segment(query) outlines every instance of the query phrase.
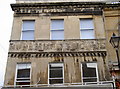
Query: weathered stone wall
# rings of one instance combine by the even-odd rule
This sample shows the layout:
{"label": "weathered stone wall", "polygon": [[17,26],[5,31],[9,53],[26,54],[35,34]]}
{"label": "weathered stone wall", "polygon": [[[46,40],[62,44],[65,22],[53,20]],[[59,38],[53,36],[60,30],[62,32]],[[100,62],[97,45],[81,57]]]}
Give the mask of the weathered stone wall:
{"label": "weathered stone wall", "polygon": [[24,20],[35,20],[35,31],[34,35],[35,35],[34,39],[37,40],[49,40],[50,38],[50,24],[51,24],[50,20],[53,19],[64,19],[64,35],[65,39],[80,39],[80,19],[83,18],[93,18],[94,22],[94,26],[95,36],[96,39],[104,39],[105,37],[105,33],[103,21],[102,16],[87,15],[83,16],[84,15],[81,15],[77,16],[41,16],[43,17],[39,16],[24,16],[24,17],[22,16],[14,17],[13,27],[11,35],[11,40],[20,40],[21,38],[22,22]]}
{"label": "weathered stone wall", "polygon": [[[36,58],[32,57],[28,58],[20,58],[16,57],[12,58],[12,57],[8,59],[7,66],[8,66],[6,72],[5,80],[5,84],[6,86],[9,85],[14,85],[15,76],[16,72],[16,67],[17,63],[25,63],[30,62],[31,64],[31,85],[35,85],[39,80],[40,78],[40,82],[37,84],[48,84],[48,64],[51,62],[63,62],[64,64],[64,83],[81,83],[82,80],[81,75],[81,63],[84,62],[97,62],[98,66],[98,69],[99,81],[103,81],[111,79],[110,78],[109,73],[107,69],[106,62],[106,57],[98,56],[87,56],[79,57],[75,56],[77,57],[73,57],[67,56],[69,57],[42,57]],[[102,68],[101,66],[102,64]]]}
{"label": "weathered stone wall", "polygon": [[64,39],[80,39],[80,19],[85,18],[92,18],[94,23],[94,27],[95,37],[97,39],[105,38],[104,21],[103,22],[102,10],[101,6],[102,7],[104,3],[77,3],[79,2],[73,3],[66,3],[61,2],[57,3],[48,3],[50,4],[44,3],[38,3],[32,4],[34,3],[26,4],[27,3],[21,4],[11,4],[12,9],[15,13],[14,14],[14,19],[12,32],[11,36],[11,40],[19,40],[21,39],[22,21],[25,20],[35,20],[35,34],[34,39],[36,40],[45,39],[49,40],[50,38],[50,29],[51,19],[63,19],[64,21]]}
{"label": "weathered stone wall", "polygon": [[106,51],[106,48],[105,39],[101,39],[91,40],[93,39],[89,40],[85,39],[84,40],[78,39],[79,40],[75,39],[77,40],[35,40],[31,41],[33,40],[29,41],[30,40],[26,41],[22,40],[20,41],[10,41],[10,47],[9,52],[77,52],[92,51]]}
{"label": "weathered stone wall", "polygon": [[[106,8],[104,13],[105,19],[105,26],[106,34],[106,38],[108,41],[106,41],[106,45],[109,57],[108,55],[108,58],[110,62],[117,62],[117,58],[115,50],[112,46],[109,41],[114,32],[118,37],[118,33],[119,29],[118,31],[120,20],[119,16],[120,18],[120,10],[119,9],[120,7],[119,7],[114,9],[110,8]],[[120,53],[119,54],[120,56]]]}
{"label": "weathered stone wall", "polygon": [[[16,67],[17,63],[25,63],[30,62],[31,64],[32,69],[31,78],[31,84],[33,85],[37,83],[39,79],[42,80],[38,83],[43,84],[48,84],[48,64],[51,62],[63,62],[64,64],[64,82],[67,83],[76,83],[81,82],[81,63],[84,62],[97,62],[98,65],[99,81],[109,80],[110,78],[107,66],[106,65],[106,50],[105,41],[104,39],[94,40],[83,40],[77,39],[79,40],[56,40],[58,41],[52,40],[46,40],[22,41],[10,41],[10,45],[9,54],[7,65],[8,66],[6,72],[5,81],[5,85],[14,85],[15,75],[16,71]],[[105,67],[101,67],[101,65],[103,66]]]}

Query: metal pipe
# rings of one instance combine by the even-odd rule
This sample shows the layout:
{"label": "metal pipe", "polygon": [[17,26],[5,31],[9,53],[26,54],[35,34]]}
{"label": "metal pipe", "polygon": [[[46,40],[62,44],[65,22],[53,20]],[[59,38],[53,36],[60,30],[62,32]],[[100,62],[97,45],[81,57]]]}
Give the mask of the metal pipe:
{"label": "metal pipe", "polygon": [[120,62],[118,49],[116,49],[116,53],[118,62],[118,66],[120,70]]}

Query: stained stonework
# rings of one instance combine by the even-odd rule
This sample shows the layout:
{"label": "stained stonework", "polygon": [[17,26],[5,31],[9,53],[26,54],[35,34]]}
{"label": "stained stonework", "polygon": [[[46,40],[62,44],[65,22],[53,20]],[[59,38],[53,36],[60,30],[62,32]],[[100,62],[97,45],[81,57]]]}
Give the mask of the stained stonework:
{"label": "stained stonework", "polygon": [[11,41],[10,43],[10,47],[9,52],[76,52],[91,51],[106,51],[105,42],[105,40],[104,39],[94,40],[82,40],[78,39],[80,40],[60,40],[62,41],[57,40],[59,41],[51,40],[46,41],[48,40],[39,41],[41,40],[27,41]]}

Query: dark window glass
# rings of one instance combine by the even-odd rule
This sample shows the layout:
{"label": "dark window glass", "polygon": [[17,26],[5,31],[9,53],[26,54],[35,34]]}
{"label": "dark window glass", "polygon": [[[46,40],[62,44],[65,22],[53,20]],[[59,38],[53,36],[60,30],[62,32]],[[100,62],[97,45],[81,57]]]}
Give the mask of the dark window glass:
{"label": "dark window glass", "polygon": [[16,85],[30,85],[30,82],[17,82]]}
{"label": "dark window glass", "polygon": [[50,78],[54,78],[61,77],[63,76],[62,69],[53,69],[51,70],[50,71]]}
{"label": "dark window glass", "polygon": [[87,67],[87,64],[83,64],[83,69],[82,67],[83,71],[83,77],[96,77],[96,68],[91,68]]}
{"label": "dark window glass", "polygon": [[18,69],[17,76],[17,78],[23,78],[30,77],[30,69]]}
{"label": "dark window glass", "polygon": [[23,79],[17,79],[17,81],[30,81],[30,78],[26,79],[25,78]]}
{"label": "dark window glass", "polygon": [[97,82],[97,76],[96,71],[96,67],[92,66],[94,67],[90,67],[86,65],[90,63],[84,63],[82,64],[83,76],[83,82]]}
{"label": "dark window glass", "polygon": [[92,78],[88,79],[83,79],[83,82],[96,82],[97,80],[97,78]]}
{"label": "dark window glass", "polygon": [[50,84],[56,84],[63,83],[63,79],[50,79]]}
{"label": "dark window glass", "polygon": [[49,79],[50,77],[49,82],[50,84],[54,84],[63,83],[63,65],[58,63],[58,65],[56,64],[50,64],[49,67]]}
{"label": "dark window glass", "polygon": [[[30,86],[30,82],[17,82],[16,85],[21,85],[19,86],[26,87],[30,87],[29,84]],[[22,85],[23,85],[24,86],[22,86]]]}

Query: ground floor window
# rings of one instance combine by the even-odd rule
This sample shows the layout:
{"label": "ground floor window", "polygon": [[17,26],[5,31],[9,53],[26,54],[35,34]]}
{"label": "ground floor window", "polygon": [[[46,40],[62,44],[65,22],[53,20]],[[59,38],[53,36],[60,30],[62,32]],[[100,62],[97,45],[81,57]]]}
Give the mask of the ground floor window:
{"label": "ground floor window", "polygon": [[81,64],[82,68],[81,66],[82,70],[82,82],[96,82],[100,79],[98,79],[98,74],[97,63],[83,63]]}
{"label": "ground floor window", "polygon": [[63,63],[50,63],[49,66],[49,72],[48,76],[49,74],[49,79],[48,83],[51,84],[62,84],[64,80],[64,74],[63,70],[64,72]]}
{"label": "ground floor window", "polygon": [[25,63],[23,64],[17,64],[16,69],[16,76],[15,85],[30,85],[30,78],[31,64],[29,63]]}

